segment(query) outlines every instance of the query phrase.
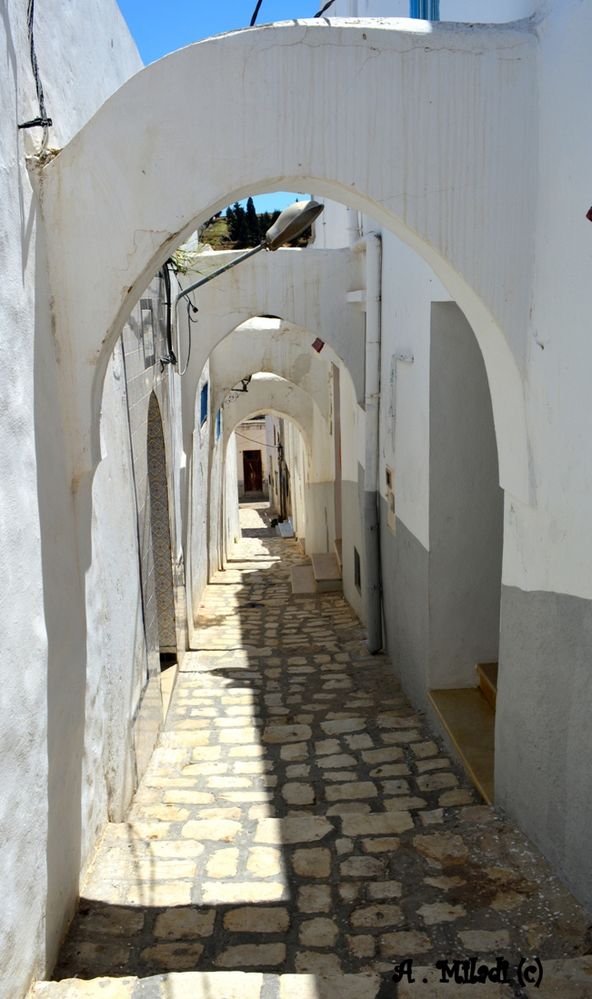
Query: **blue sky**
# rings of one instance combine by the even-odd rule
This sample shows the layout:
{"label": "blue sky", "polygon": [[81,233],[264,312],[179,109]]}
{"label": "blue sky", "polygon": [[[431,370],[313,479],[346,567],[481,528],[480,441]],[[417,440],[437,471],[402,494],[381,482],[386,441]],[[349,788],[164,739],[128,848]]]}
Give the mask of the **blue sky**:
{"label": "blue sky", "polygon": [[[119,6],[139,49],[143,61],[147,64],[160,58],[170,52],[204,38],[227,31],[248,27],[257,0],[176,0],[118,0]],[[301,17],[312,17],[323,4],[322,0],[263,0],[257,20],[258,24]],[[277,192],[271,195],[258,196],[255,200],[257,211],[268,211],[284,207],[295,199],[293,194]]]}

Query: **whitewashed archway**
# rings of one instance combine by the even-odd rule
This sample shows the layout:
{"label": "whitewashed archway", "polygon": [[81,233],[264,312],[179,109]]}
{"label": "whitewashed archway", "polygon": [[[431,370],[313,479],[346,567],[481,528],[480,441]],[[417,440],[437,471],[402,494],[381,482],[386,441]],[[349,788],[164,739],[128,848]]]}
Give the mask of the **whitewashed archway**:
{"label": "whitewashed archway", "polygon": [[528,452],[521,371],[532,259],[535,92],[535,38],[532,26],[465,26],[388,20],[312,21],[269,26],[218,37],[180,51],[152,65],[125,84],[62,152],[39,172],[48,247],[56,334],[64,380],[64,411],[71,442],[73,487],[99,462],[99,411],[103,374],[116,337],[135,300],[174,247],[202,221],[236,198],[268,190],[307,189],[358,208],[401,237],[431,265],[470,321],[483,352],[492,395],[503,487],[529,499]]}

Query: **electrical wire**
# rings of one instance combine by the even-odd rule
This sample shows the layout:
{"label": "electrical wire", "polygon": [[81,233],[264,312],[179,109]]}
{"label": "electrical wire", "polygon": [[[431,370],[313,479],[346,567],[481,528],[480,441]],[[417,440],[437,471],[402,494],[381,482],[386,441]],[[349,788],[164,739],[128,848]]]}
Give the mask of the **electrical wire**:
{"label": "electrical wire", "polygon": [[335,0],[328,0],[328,1],[313,17],[318,18],[322,16],[329,7],[331,7]]}
{"label": "electrical wire", "polygon": [[272,449],[276,449],[280,447],[280,444],[269,444],[254,440],[245,436],[241,434],[234,430],[235,436],[257,445],[260,447],[266,447]]}
{"label": "electrical wire", "polygon": [[48,117],[45,104],[45,98],[36,55],[34,39],[34,8],[35,0],[28,0],[27,16],[28,32],[30,47],[30,57],[32,70],[34,78],[39,109],[39,117],[17,125],[19,129],[26,129],[34,127],[43,127],[43,134],[41,149],[43,153],[47,147],[49,136],[49,128],[53,123],[52,119]]}
{"label": "electrical wire", "polygon": [[250,25],[251,27],[255,25],[257,18],[258,14],[262,4],[262,0],[257,0],[257,3],[251,18]]}
{"label": "electrical wire", "polygon": [[191,327],[193,324],[197,324],[198,320],[191,318],[191,310],[195,315],[198,311],[198,309],[189,298],[187,304],[188,330],[188,350],[185,365],[181,371],[179,371],[179,375],[182,377],[187,371],[191,355],[192,343],[192,334]]}

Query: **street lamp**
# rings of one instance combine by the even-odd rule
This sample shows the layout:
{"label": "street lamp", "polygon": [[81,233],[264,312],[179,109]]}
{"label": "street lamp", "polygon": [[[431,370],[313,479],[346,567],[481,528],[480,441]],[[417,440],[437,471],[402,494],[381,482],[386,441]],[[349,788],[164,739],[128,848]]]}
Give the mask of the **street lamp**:
{"label": "street lamp", "polygon": [[266,232],[260,243],[221,267],[181,291],[175,301],[175,308],[179,300],[223,273],[236,266],[248,258],[263,250],[275,251],[287,242],[293,240],[308,228],[324,209],[324,205],[312,200],[296,202],[284,209],[273,224]]}

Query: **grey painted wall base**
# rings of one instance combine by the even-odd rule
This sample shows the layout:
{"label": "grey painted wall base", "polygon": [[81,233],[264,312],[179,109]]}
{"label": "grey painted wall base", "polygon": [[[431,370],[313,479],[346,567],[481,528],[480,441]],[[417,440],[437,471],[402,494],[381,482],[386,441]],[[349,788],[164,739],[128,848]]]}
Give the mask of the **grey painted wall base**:
{"label": "grey painted wall base", "polygon": [[581,902],[592,909],[592,729],[590,713],[592,702],[592,601],[562,594],[538,591],[527,592],[506,585],[502,589],[500,666],[496,719],[496,799],[535,842]]}
{"label": "grey painted wall base", "polygon": [[380,508],[381,530],[381,545],[384,627],[386,645],[406,694],[415,706],[424,710],[426,706],[429,623],[428,585],[429,579],[429,553],[397,517],[394,532],[387,527],[387,502],[381,497]]}

